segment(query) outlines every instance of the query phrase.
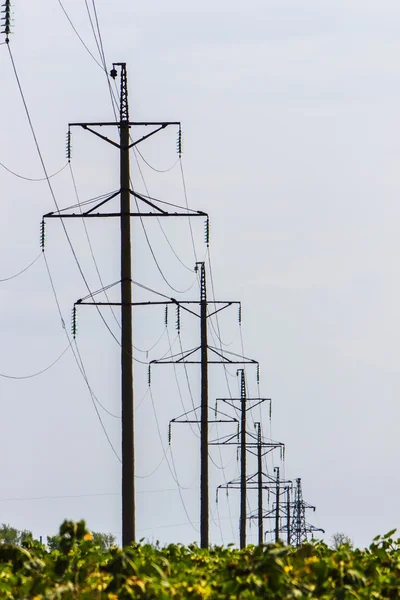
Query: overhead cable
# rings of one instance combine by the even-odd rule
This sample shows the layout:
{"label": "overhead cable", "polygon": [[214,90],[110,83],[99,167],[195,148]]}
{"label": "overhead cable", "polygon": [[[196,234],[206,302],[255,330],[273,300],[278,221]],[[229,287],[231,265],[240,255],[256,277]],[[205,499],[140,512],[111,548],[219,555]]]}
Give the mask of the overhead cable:
{"label": "overhead cable", "polygon": [[40,254],[30,263],[24,268],[20,271],[13,275],[5,278],[0,279],[0,283],[8,281],[13,279],[17,277],[25,272],[32,266],[40,259],[42,253],[40,251]]}
{"label": "overhead cable", "polygon": [[[10,173],[18,178],[28,181],[33,182],[37,182],[46,181],[47,177],[37,178],[32,178],[24,176],[21,175],[8,168],[6,165],[0,162],[0,166]],[[54,177],[60,173],[68,166],[68,161],[64,166],[54,173],[48,176],[49,180],[50,179]]]}
{"label": "overhead cable", "polygon": [[61,359],[71,347],[72,341],[70,341],[66,348],[62,352],[51,364],[37,372],[27,375],[23,375],[17,376],[0,373],[0,377],[8,379],[17,380],[22,380],[34,378],[46,372],[51,369],[54,365],[58,363]]}
{"label": "overhead cable", "polygon": [[102,65],[96,58],[90,50],[78,32],[61,1],[62,0],[58,0],[58,2],[73,30],[77,36],[81,43],[92,58],[99,67],[103,70],[104,70]]}

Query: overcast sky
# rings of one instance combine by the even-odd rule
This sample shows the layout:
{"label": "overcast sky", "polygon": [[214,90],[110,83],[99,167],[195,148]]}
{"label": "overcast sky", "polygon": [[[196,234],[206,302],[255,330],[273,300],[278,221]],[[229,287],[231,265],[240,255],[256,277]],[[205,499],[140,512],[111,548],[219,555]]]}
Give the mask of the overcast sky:
{"label": "overcast sky", "polygon": [[[286,444],[285,477],[302,479],[305,499],[318,508],[308,519],[326,530],[327,541],[335,531],[345,531],[359,546],[398,525],[398,463],[400,292],[398,273],[399,237],[399,44],[400,6],[393,0],[284,0],[212,1],[96,0],[107,65],[122,60],[128,64],[130,118],[137,120],[181,120],[183,128],[183,165],[190,207],[210,213],[213,276],[217,298],[242,301],[244,351],[261,364],[260,394],[273,400],[271,428],[266,407],[262,409],[265,435]],[[2,411],[0,422],[1,457],[0,520],[44,536],[55,533],[63,518],[85,518],[92,529],[114,533],[120,539],[120,465],[106,438],[70,348],[55,366],[34,379],[0,379]],[[200,401],[198,368],[188,366],[188,380],[183,368],[154,367],[150,398],[145,364],[135,362],[135,378],[138,493],[137,535],[151,540],[188,542],[198,539],[199,446],[196,428],[176,424],[168,449],[168,422],[192,406]],[[11,49],[48,173],[52,174],[65,166],[65,136],[69,122],[113,119],[106,77],[74,33],[57,0],[45,0],[40,3],[15,2]],[[52,364],[68,345],[42,256],[18,278],[0,282],[0,374],[25,377]],[[19,272],[39,255],[39,226],[42,215],[56,208],[46,182],[23,181],[0,167],[3,219],[0,280]],[[133,224],[133,279],[169,295],[185,299],[198,298],[189,223],[168,218],[163,230],[181,262],[176,258],[158,224],[146,223],[147,233],[166,281],[184,295],[169,288],[153,261],[139,222]],[[1,106],[0,163],[20,175],[39,179],[43,174],[5,44],[0,46]],[[91,385],[101,404],[119,416],[119,347],[93,308],[79,309],[77,342]],[[72,169],[81,201],[118,189],[118,151],[84,131],[73,130]],[[234,449],[211,449],[211,541],[217,543],[238,542],[239,496],[234,490],[215,504],[215,487],[239,475]],[[46,256],[67,331],[73,303],[87,293],[59,221],[47,222]],[[172,311],[166,332],[162,307],[135,310],[135,357],[145,363],[179,348]],[[118,222],[94,219],[86,223],[96,262],[105,286],[119,280]],[[179,163],[166,173],[158,173],[137,157],[149,193],[166,201],[185,204]],[[165,170],[176,163],[176,131],[171,129],[141,146],[143,157],[156,169]],[[66,224],[91,290],[102,288],[81,221]],[[84,0],[63,0],[64,8],[96,60],[99,56]],[[211,367],[210,401],[239,391],[235,368]],[[221,337],[228,350],[242,352],[236,308],[220,316]],[[69,166],[51,180],[59,206],[76,204]],[[114,448],[120,453],[120,420],[98,409]],[[181,339],[184,348],[194,347],[198,339],[198,323],[183,315]],[[198,260],[206,256],[202,220],[192,220]],[[118,338],[118,317],[105,308],[102,315]],[[133,154],[132,175],[137,190],[146,191]],[[250,395],[258,394],[253,368],[246,371]],[[253,526],[248,541],[258,539]],[[278,453],[268,467],[280,464]],[[249,472],[257,469],[249,458]],[[249,496],[252,510],[257,498]],[[136,298],[147,297],[135,289]]]}

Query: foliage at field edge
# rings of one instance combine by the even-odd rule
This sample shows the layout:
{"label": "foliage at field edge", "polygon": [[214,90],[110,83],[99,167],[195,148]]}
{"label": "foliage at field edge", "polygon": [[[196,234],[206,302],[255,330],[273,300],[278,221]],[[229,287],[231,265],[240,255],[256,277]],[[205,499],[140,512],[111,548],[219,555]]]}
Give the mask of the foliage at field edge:
{"label": "foliage at field edge", "polygon": [[116,547],[103,551],[87,530],[83,521],[76,523],[65,521],[61,526],[56,549],[50,550],[32,538],[24,539],[21,546],[6,543],[0,544],[0,599],[56,600],[95,599],[104,600],[145,599],[153,600],[208,599],[227,600],[333,598],[340,600],[357,599],[400,598],[400,540],[393,539],[394,531],[375,539],[367,550],[352,549],[347,543],[334,550],[320,541],[294,549],[282,545],[248,546],[243,552],[231,547],[215,547],[209,550],[203,550],[194,545],[188,547],[172,544],[163,548],[145,544],[135,544],[122,550]]}

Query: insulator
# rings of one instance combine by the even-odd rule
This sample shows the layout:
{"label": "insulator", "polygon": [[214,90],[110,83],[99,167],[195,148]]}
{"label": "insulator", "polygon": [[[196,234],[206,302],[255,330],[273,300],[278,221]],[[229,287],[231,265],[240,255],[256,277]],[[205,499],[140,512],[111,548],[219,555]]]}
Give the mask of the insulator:
{"label": "insulator", "polygon": [[226,491],[226,496],[229,497],[229,489],[227,486]]}
{"label": "insulator", "polygon": [[180,158],[182,154],[182,133],[181,126],[179,125],[177,141],[177,152],[179,156]]}
{"label": "insulator", "polygon": [[285,461],[285,446],[283,446],[282,449],[282,461]]}
{"label": "insulator", "polygon": [[242,322],[242,308],[241,303],[239,303],[238,310],[238,320],[240,326]]}
{"label": "insulator", "polygon": [[6,43],[10,42],[9,41],[9,37],[8,36],[12,33],[11,30],[11,21],[12,23],[11,14],[11,0],[5,0],[5,3],[1,6],[5,7],[3,11],[1,11],[4,15],[0,20],[3,22],[1,26],[4,28],[1,32],[1,33],[6,35]]}
{"label": "insulator", "polygon": [[237,427],[237,438],[239,441],[240,431],[240,427],[238,422]]}
{"label": "insulator", "polygon": [[151,384],[151,365],[149,365],[148,368],[148,385],[150,388]]}
{"label": "insulator", "polygon": [[171,445],[172,434],[172,430],[171,423],[169,423],[168,434],[168,444]]}
{"label": "insulator", "polygon": [[66,150],[66,157],[69,162],[71,158],[71,148],[72,150],[71,141],[71,132],[69,128],[67,133]]}
{"label": "insulator", "polygon": [[217,401],[215,405],[214,412],[215,418],[217,418],[218,412],[218,408]]}
{"label": "insulator", "polygon": [[176,328],[178,332],[180,332],[181,326],[181,317],[180,310],[180,306],[179,303],[176,307]]}
{"label": "insulator", "polygon": [[237,449],[237,463],[239,460],[239,446]]}
{"label": "insulator", "polygon": [[72,310],[72,326],[71,328],[72,332],[72,336],[75,338],[77,334],[77,311],[76,306],[75,304]]}
{"label": "insulator", "polygon": [[166,328],[168,325],[168,305],[166,305],[165,308],[164,320]]}
{"label": "insulator", "polygon": [[272,402],[270,399],[269,406],[269,418],[271,421],[272,415]]}
{"label": "insulator", "polygon": [[219,494],[218,495],[219,489],[218,487],[216,490],[216,504],[218,504],[218,500]]}
{"label": "insulator", "polygon": [[258,362],[257,367],[257,371],[256,376],[257,384],[261,383],[260,382],[260,366]]}
{"label": "insulator", "polygon": [[207,216],[205,223],[205,242],[207,247],[209,247],[210,237],[210,226],[209,217]]}
{"label": "insulator", "polygon": [[44,219],[42,219],[40,227],[40,246],[42,250],[43,252],[45,248],[45,231],[46,227]]}

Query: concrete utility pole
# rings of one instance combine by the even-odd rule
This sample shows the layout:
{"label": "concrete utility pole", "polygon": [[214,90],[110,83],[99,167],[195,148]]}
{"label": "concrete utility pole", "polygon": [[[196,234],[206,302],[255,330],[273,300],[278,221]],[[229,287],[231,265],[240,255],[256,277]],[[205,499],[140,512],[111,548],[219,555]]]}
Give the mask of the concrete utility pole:
{"label": "concrete utility pole", "polygon": [[240,454],[241,473],[240,478],[241,478],[240,489],[240,548],[245,548],[246,544],[246,526],[247,522],[246,509],[246,461],[246,413],[247,409],[246,404],[246,386],[244,369],[238,369],[238,375],[240,372],[241,405],[241,409]]}
{"label": "concrete utility pole", "polygon": [[120,183],[120,220],[121,246],[120,250],[121,286],[121,394],[122,416],[122,538],[124,547],[135,540],[135,481],[134,450],[134,414],[133,369],[132,312],[132,282],[131,247],[130,190],[130,151],[128,95],[126,63],[114,63],[114,75],[116,65],[120,67]]}
{"label": "concrete utility pole", "polygon": [[279,528],[280,506],[280,468],[275,466],[274,471],[276,474],[276,493],[275,526],[275,542],[279,542]]}
{"label": "concrete utility pole", "polygon": [[201,408],[200,413],[201,429],[201,435],[200,462],[201,466],[200,487],[200,542],[202,548],[208,548],[209,544],[209,470],[208,447],[208,354],[207,296],[205,268],[204,262],[196,263],[196,268],[200,267],[200,326],[201,348]]}
{"label": "concrete utility pole", "polygon": [[291,533],[291,508],[290,487],[286,487],[286,506],[287,526],[286,524],[287,530],[287,545],[290,545]]}
{"label": "concrete utility pole", "polygon": [[[171,125],[179,127],[178,152],[181,156],[181,122],[130,122],[129,117],[127,75],[126,63],[114,63],[110,74],[115,80],[120,70],[120,111],[119,120],[110,122],[90,122],[70,123],[67,138],[67,159],[71,159],[71,127],[80,127],[90,132],[119,150],[120,158],[120,189],[108,195],[82,212],[81,204],[44,215],[42,223],[43,228],[45,218],[119,218],[121,238],[120,249],[120,289],[121,295],[120,302],[97,302],[88,287],[89,294],[75,303],[73,315],[73,335],[76,336],[76,306],[81,305],[94,305],[98,307],[108,305],[121,306],[121,401],[122,423],[122,539],[124,547],[135,540],[135,484],[134,439],[134,396],[133,371],[132,308],[135,304],[132,299],[131,217],[138,217],[142,219],[146,217],[204,217],[208,219],[206,213],[180,207],[174,212],[168,212],[163,204],[157,199],[146,197],[134,191],[130,186],[130,149]],[[119,143],[101,133],[96,129],[102,127],[117,127],[119,131]],[[137,139],[132,139],[130,130],[137,127],[150,127],[151,131]],[[103,212],[105,205],[120,194],[120,209]],[[132,213],[131,206],[131,196],[135,197],[135,202],[146,206],[142,211],[138,207]]]}
{"label": "concrete utility pole", "polygon": [[256,421],[255,425],[257,428],[257,463],[258,467],[257,472],[258,494],[258,544],[261,545],[264,543],[263,534],[263,492],[262,494],[263,486],[262,457],[262,448],[261,427],[261,423]]}

